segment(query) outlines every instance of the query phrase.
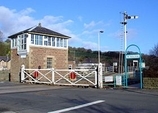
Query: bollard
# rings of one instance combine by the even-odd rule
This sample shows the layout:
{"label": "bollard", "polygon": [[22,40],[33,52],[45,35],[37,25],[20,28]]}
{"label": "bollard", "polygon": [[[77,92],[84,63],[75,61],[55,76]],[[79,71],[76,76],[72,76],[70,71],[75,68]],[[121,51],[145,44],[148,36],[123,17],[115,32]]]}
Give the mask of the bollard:
{"label": "bollard", "polygon": [[21,84],[21,70],[19,73],[19,81]]}
{"label": "bollard", "polygon": [[9,72],[9,79],[8,79],[10,83],[11,79],[11,74]]}
{"label": "bollard", "polygon": [[97,83],[96,87],[99,88],[99,82],[98,77],[99,79],[98,74],[98,66],[96,67],[97,77]]}

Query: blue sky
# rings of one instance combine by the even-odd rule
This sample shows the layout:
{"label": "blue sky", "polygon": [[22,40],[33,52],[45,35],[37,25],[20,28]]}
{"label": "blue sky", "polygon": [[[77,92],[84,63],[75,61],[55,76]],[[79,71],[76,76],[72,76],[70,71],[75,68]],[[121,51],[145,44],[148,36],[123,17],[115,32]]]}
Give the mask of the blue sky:
{"label": "blue sky", "polygon": [[[72,37],[69,41],[69,45],[73,47],[83,47],[87,49],[98,50],[98,32],[103,29],[104,33],[100,34],[100,45],[101,51],[120,51],[124,50],[124,36],[123,25],[120,24],[121,21],[123,21],[123,12],[126,11],[128,15],[138,15],[139,19],[127,20],[127,45],[131,44],[135,44],[139,46],[142,53],[148,54],[151,49],[158,43],[158,1],[156,0],[96,0],[0,0],[0,31],[2,31],[4,36],[6,37],[17,32],[36,25],[40,22],[44,28],[45,27]],[[136,47],[132,47],[128,50],[137,51]]]}

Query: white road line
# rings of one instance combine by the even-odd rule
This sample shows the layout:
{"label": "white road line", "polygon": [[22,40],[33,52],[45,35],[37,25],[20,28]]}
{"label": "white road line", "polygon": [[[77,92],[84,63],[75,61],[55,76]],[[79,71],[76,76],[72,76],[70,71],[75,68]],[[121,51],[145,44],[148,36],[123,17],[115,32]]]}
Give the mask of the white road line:
{"label": "white road line", "polygon": [[60,113],[72,110],[77,109],[84,107],[90,106],[96,104],[104,102],[106,100],[99,100],[97,101],[96,101],[85,104],[72,107],[59,110],[48,112],[49,113]]}

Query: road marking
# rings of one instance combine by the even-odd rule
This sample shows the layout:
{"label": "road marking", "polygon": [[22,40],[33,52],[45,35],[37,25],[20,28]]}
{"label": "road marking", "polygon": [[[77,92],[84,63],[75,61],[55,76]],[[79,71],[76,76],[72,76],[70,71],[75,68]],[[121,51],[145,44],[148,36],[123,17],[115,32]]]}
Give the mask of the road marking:
{"label": "road marking", "polygon": [[104,102],[106,100],[99,100],[97,101],[96,101],[85,104],[72,107],[59,110],[48,112],[49,113],[60,113],[72,110],[77,109],[84,107],[90,106],[96,104]]}

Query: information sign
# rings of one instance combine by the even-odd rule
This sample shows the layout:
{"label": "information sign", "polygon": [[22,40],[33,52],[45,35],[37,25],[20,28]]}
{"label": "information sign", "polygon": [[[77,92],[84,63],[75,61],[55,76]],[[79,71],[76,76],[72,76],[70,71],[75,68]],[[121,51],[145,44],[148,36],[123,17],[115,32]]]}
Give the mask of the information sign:
{"label": "information sign", "polygon": [[129,59],[133,59],[138,58],[136,59],[140,58],[140,55],[138,54],[134,54],[130,55],[126,55],[126,58]]}

